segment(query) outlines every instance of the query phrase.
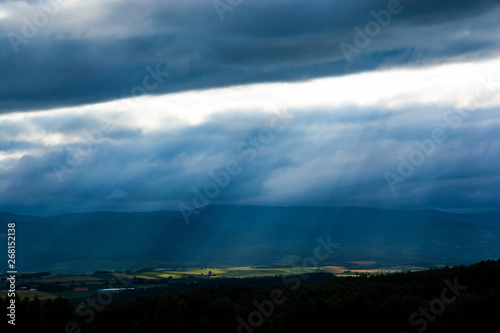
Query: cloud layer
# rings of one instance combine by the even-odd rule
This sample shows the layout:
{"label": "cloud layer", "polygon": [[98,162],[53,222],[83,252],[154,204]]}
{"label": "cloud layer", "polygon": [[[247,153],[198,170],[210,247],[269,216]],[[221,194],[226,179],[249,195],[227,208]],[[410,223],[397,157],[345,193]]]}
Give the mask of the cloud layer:
{"label": "cloud layer", "polygon": [[500,154],[500,58],[487,60],[421,67],[403,67],[294,83],[267,83],[119,100],[111,102],[32,112],[9,113],[0,117],[0,129],[7,139],[1,142],[0,168],[2,195],[0,210],[22,213],[50,214],[79,211],[110,210],[128,211],[194,208],[209,203],[296,205],[349,205],[393,208],[494,209],[499,207],[500,176],[498,169]]}
{"label": "cloud layer", "polygon": [[449,210],[499,209],[500,205],[500,75],[499,68],[500,4],[494,0],[466,1],[396,0],[328,1],[262,0],[224,1],[194,1],[150,0],[144,1],[46,0],[39,1],[3,1],[0,5],[0,61],[2,65],[0,91],[0,210],[18,213],[49,214],[80,211],[111,210],[122,211],[176,209],[203,209],[203,205],[221,203],[283,205],[346,205],[397,208],[433,208]]}
{"label": "cloud layer", "polygon": [[[226,1],[177,1],[171,0],[125,1],[103,1],[49,0],[45,1],[5,1],[0,4],[0,61],[2,65],[2,84],[0,90],[0,111],[5,112],[35,110],[113,100],[126,95],[148,93],[158,94],[247,83],[293,81],[345,74],[410,63],[446,62],[459,59],[489,57],[498,53],[500,5],[495,0],[470,1],[394,1],[284,1],[232,1],[230,6]],[[149,66],[169,73],[169,77],[151,91],[130,90],[141,84]],[[341,46],[344,42],[357,50],[349,53],[347,62]],[[368,35],[368,41],[358,36],[357,27]],[[379,21],[379,31],[371,24]]]}

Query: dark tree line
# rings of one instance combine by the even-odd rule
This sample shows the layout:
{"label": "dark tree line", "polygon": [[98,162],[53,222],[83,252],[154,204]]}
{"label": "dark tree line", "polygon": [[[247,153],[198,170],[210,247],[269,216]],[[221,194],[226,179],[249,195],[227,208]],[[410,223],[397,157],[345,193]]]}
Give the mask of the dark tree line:
{"label": "dark tree line", "polygon": [[[228,288],[210,288],[187,292],[172,292],[150,298],[141,297],[127,302],[114,302],[91,315],[87,311],[85,316],[77,313],[75,305],[63,298],[43,302],[17,299],[17,313],[16,328],[40,332],[64,332],[66,323],[75,321],[83,332],[236,332],[239,326],[240,332],[322,332],[326,326],[332,332],[498,332],[497,318],[500,310],[500,260],[481,262],[476,265],[379,276],[363,276],[294,287],[295,283],[271,288],[235,285]],[[7,305],[5,297],[0,303]]]}

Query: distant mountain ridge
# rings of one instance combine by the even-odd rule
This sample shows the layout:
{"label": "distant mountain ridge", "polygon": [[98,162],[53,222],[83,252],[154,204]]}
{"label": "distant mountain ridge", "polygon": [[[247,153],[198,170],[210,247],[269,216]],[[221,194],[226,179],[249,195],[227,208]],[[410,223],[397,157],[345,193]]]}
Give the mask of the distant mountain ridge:
{"label": "distant mountain ridge", "polygon": [[369,260],[389,264],[411,263],[448,264],[470,263],[485,259],[500,258],[500,212],[456,214],[430,210],[417,211],[388,210],[351,207],[308,207],[246,206],[217,205],[206,207],[187,225],[178,211],[139,212],[129,213],[107,212],[78,213],[45,217],[0,213],[0,222],[4,231],[8,222],[17,222],[16,238],[18,271],[40,271],[81,272],[102,269],[132,269],[147,266],[168,266],[172,267],[222,265],[235,266],[277,264],[288,254],[303,258],[311,256],[317,244],[317,238],[331,237],[332,242],[341,244],[333,256],[321,264],[339,265],[349,261]]}

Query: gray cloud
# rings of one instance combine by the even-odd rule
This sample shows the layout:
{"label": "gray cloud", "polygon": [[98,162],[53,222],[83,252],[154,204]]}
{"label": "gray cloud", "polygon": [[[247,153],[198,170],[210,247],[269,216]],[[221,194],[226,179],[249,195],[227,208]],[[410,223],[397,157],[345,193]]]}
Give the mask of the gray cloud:
{"label": "gray cloud", "polygon": [[[347,64],[339,47],[340,42],[353,43],[355,25],[363,29],[365,24],[374,19],[369,12],[387,9],[387,1],[324,2],[282,1],[245,1],[226,14],[221,23],[211,1],[151,1],[143,2],[86,2],[71,6],[62,2],[60,11],[15,53],[7,36],[9,32],[22,36],[23,16],[29,19],[40,9],[36,3],[8,17],[0,22],[4,36],[0,41],[0,60],[3,65],[0,93],[0,110],[6,112],[48,108],[57,106],[82,104],[115,99],[125,94],[130,94],[133,87],[141,83],[147,73],[145,66],[167,65],[170,76],[151,93],[161,93],[253,82],[302,80],[316,77],[338,75],[406,63],[425,63],[466,56],[477,57],[489,56],[498,52],[498,2],[492,0],[472,1],[401,1],[402,11],[391,18],[391,23]],[[5,8],[14,8],[11,2],[4,4]]]}
{"label": "gray cloud", "polygon": [[[416,121],[422,116],[412,108],[400,110],[398,121],[388,122],[394,116],[391,112],[379,114],[378,110],[357,108],[348,110],[343,114],[332,116],[331,110],[309,110],[296,113],[294,118],[283,131],[274,133],[267,144],[259,143],[253,160],[248,137],[257,136],[266,123],[266,115],[254,113],[246,115],[216,116],[197,126],[182,127],[174,131],[145,134],[117,129],[109,134],[93,151],[74,167],[68,167],[60,183],[52,166],[54,161],[66,165],[71,149],[77,149],[78,143],[43,147],[32,141],[33,154],[26,154],[15,163],[3,169],[0,179],[4,193],[9,193],[1,200],[0,211],[58,213],[68,211],[173,209],[181,202],[190,204],[194,195],[193,188],[204,192],[204,186],[213,180],[209,173],[224,170],[228,161],[237,160],[242,169],[211,203],[356,205],[395,208],[458,208],[463,207],[494,208],[500,205],[498,166],[500,162],[500,128],[497,108],[477,111],[459,128],[445,127],[447,142],[436,147],[436,152],[425,160],[405,182],[397,185],[396,193],[391,192],[384,177],[384,171],[397,172],[399,155],[407,157],[416,147],[414,141],[428,139],[433,129],[445,124],[438,118]],[[47,128],[58,122],[58,115],[54,114],[50,120],[43,123]],[[25,150],[27,142],[21,146],[13,145],[9,151]],[[434,107],[428,113],[442,114],[445,110]],[[401,118],[415,125],[400,127]]]}

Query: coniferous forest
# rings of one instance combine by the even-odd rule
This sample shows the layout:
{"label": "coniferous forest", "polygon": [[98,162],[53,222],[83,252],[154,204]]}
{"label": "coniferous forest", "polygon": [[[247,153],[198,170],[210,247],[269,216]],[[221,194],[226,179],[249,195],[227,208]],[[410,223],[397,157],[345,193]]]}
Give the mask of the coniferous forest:
{"label": "coniferous forest", "polygon": [[[140,296],[132,301],[114,302],[104,307],[93,305],[83,308],[61,297],[43,302],[37,299],[31,301],[26,298],[16,300],[17,315],[16,326],[18,330],[37,332],[320,332],[326,327],[335,332],[498,332],[497,318],[500,308],[500,260],[482,262],[469,266],[449,267],[424,271],[383,275],[352,277],[319,283],[307,284],[303,283],[308,277],[282,277],[286,284],[270,288],[240,285],[212,287],[186,292],[172,292],[152,297]],[[8,300],[4,298],[0,300],[6,308]]]}

